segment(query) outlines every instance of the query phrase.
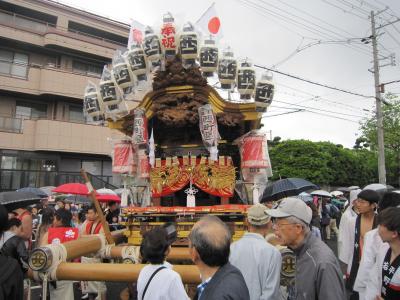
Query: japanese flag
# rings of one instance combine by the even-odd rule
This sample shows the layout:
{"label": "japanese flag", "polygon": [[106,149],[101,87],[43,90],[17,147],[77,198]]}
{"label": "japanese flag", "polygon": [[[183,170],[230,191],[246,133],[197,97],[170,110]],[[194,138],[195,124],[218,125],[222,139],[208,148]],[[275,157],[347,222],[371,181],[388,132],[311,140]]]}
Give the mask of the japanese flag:
{"label": "japanese flag", "polygon": [[128,42],[127,48],[129,49],[132,44],[142,44],[142,42],[144,38],[145,25],[144,25],[139,22],[135,20],[132,20],[130,29],[129,33]]}
{"label": "japanese flag", "polygon": [[213,3],[200,18],[196,23],[196,27],[201,30],[205,38],[212,36],[214,40],[218,41],[223,37],[222,32],[220,27],[221,23],[215,8],[215,3]]}

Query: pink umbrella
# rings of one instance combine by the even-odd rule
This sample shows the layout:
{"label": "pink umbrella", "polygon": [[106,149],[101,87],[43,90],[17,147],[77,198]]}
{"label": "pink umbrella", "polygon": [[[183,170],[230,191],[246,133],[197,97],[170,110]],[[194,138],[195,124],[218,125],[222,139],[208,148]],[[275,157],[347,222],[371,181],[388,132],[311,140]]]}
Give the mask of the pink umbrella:
{"label": "pink umbrella", "polygon": [[85,184],[77,183],[68,183],[59,186],[52,190],[52,192],[57,193],[67,194],[82,195],[88,195],[89,192],[88,189]]}

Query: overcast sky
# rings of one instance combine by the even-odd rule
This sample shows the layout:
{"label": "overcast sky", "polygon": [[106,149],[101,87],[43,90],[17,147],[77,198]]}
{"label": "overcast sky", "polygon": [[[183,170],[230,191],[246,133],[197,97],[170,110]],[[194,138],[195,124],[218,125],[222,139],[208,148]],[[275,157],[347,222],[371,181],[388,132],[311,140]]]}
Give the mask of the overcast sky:
{"label": "overcast sky", "polygon": [[[360,39],[371,35],[371,25],[368,17],[371,10],[380,10],[389,7],[386,11],[380,14],[376,21],[377,26],[395,20],[400,14],[400,1],[396,0],[249,0],[180,0],[135,0],[92,1],[88,0],[64,0],[60,2],[121,21],[128,23],[133,19],[152,26],[160,24],[163,13],[170,11],[180,24],[187,21],[195,22],[214,1],[224,35],[221,45],[230,45],[238,58],[249,57],[254,63],[268,67],[276,65],[276,70],[321,83],[369,96],[374,96],[374,87],[373,74],[367,70],[372,67],[372,44],[362,44]],[[375,100],[347,94],[317,86],[281,75],[275,74],[274,79],[276,86],[274,101],[264,119],[265,129],[272,132],[272,136],[279,136],[285,139],[308,139],[314,141],[329,141],[349,147],[353,146],[359,132],[359,121],[364,117],[372,114],[375,107]],[[391,52],[396,54],[396,60],[400,61],[400,21],[379,31],[379,51],[382,56],[388,56]],[[400,66],[386,66],[381,69],[381,83],[400,79]],[[284,60],[297,49],[318,41],[322,42],[297,53],[285,61]],[[395,93],[400,93],[400,83],[386,86],[386,90]],[[293,108],[312,110],[288,114]],[[390,61],[381,61],[384,65]]]}

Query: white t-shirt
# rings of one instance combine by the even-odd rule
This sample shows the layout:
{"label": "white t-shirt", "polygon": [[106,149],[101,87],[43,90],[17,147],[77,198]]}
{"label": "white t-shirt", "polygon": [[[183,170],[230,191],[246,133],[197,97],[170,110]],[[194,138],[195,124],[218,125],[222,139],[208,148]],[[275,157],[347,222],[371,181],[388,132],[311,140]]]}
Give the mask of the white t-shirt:
{"label": "white t-shirt", "polygon": [[347,273],[346,275],[350,274],[351,267],[352,263],[354,249],[355,227],[357,215],[351,207],[348,207],[346,211],[343,214],[340,222],[338,244],[339,260],[346,264],[347,264]]}
{"label": "white t-shirt", "polygon": [[[154,265],[150,264],[144,267],[141,271],[138,278],[137,282],[138,300],[185,300],[189,299],[184,288],[180,275],[176,272],[172,270],[172,265],[165,261],[163,264]],[[161,266],[165,266],[166,268],[159,271],[153,278],[150,283],[148,287],[145,295],[145,299],[142,299],[142,295],[146,286],[148,281],[153,273]]]}

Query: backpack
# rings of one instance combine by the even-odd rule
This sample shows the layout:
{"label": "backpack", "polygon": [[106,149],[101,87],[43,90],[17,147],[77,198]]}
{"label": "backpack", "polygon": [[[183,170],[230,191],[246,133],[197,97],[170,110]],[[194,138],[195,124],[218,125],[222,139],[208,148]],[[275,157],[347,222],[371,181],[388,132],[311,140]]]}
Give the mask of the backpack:
{"label": "backpack", "polygon": [[331,204],[329,210],[329,214],[331,218],[335,219],[339,217],[340,217],[340,211],[335,205]]}

